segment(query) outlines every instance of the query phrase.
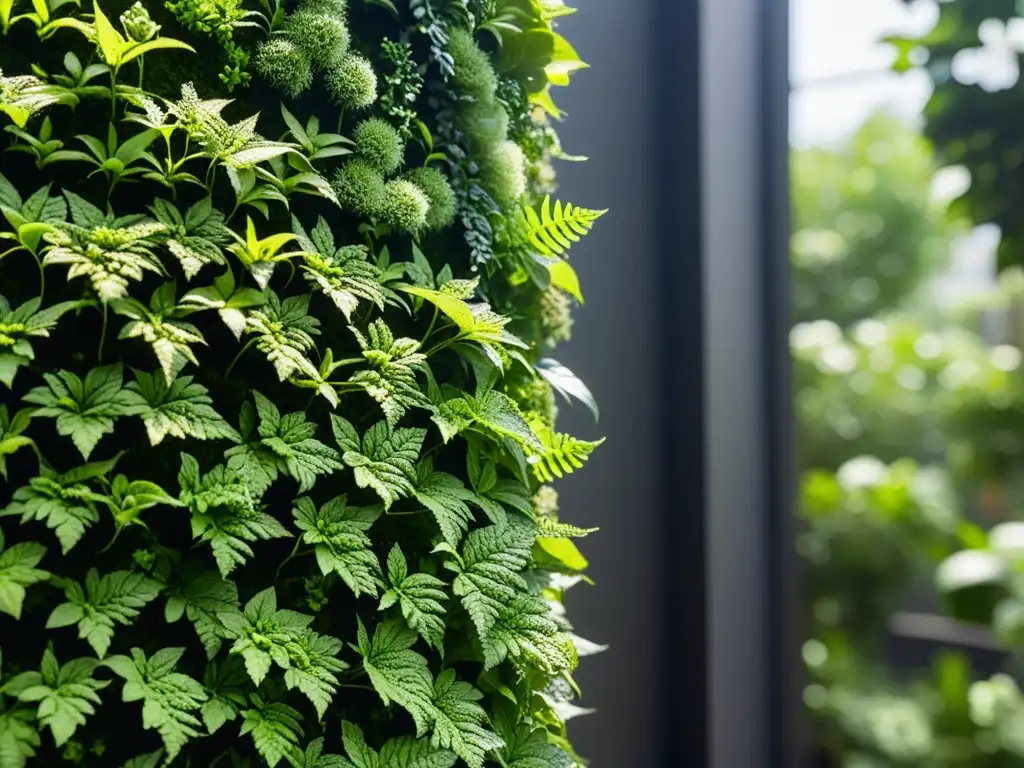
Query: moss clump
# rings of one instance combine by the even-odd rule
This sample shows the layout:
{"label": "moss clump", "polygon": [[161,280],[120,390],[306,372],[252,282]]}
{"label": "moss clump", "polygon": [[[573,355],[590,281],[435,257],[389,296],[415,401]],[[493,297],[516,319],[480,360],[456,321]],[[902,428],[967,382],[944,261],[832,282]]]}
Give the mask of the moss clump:
{"label": "moss clump", "polygon": [[335,66],[341,62],[348,50],[350,41],[348,28],[341,19],[315,8],[302,8],[288,18],[285,30],[286,37],[302,50],[314,68],[323,69]]}
{"label": "moss clump", "polygon": [[447,49],[454,61],[454,82],[464,93],[481,102],[489,102],[493,99],[497,89],[497,77],[487,54],[481,50],[470,32],[461,28],[451,29]]}
{"label": "moss clump", "polygon": [[500,103],[493,102],[472,102],[460,107],[458,118],[459,127],[465,134],[469,142],[470,148],[477,152],[484,154],[491,151],[507,139],[509,123],[508,115]]}
{"label": "moss clump", "polygon": [[517,388],[515,397],[528,420],[537,419],[553,430],[558,411],[552,386],[545,379],[540,378],[529,381]]}
{"label": "moss clump", "polygon": [[303,10],[313,10],[323,14],[329,15],[347,24],[348,14],[347,0],[306,0],[301,6]]}
{"label": "moss clump", "polygon": [[404,143],[398,131],[381,118],[371,118],[360,123],[355,130],[353,138],[355,142],[357,155],[368,165],[385,175],[394,173],[402,163],[404,152]]}
{"label": "moss clump", "polygon": [[527,181],[526,174],[526,158],[521,148],[515,142],[505,141],[485,157],[482,163],[482,179],[487,190],[498,204],[504,207],[512,206],[522,197],[526,190]]}
{"label": "moss clump", "polygon": [[559,495],[556,489],[549,485],[544,485],[538,488],[532,499],[532,504],[534,512],[538,519],[556,521],[557,523],[559,511]]}
{"label": "moss clump", "polygon": [[267,41],[260,45],[255,58],[255,65],[259,73],[285,94],[293,98],[300,95],[309,88],[312,82],[312,71],[309,59],[299,47],[289,39],[278,37]]}
{"label": "moss clump", "polygon": [[456,210],[456,200],[454,192],[446,177],[436,168],[425,167],[415,169],[406,174],[406,178],[417,186],[426,196],[430,205],[426,220],[426,228],[432,230],[439,230],[445,228],[453,221]]}
{"label": "moss clump", "polygon": [[332,180],[332,186],[343,208],[367,215],[375,215],[382,205],[384,186],[384,179],[381,173],[360,160],[356,159],[348,162],[337,171]]}
{"label": "moss clump", "polygon": [[430,204],[426,194],[417,186],[408,180],[398,179],[385,183],[379,217],[393,228],[404,232],[417,232],[425,227]]}
{"label": "moss clump", "polygon": [[539,311],[541,328],[546,341],[550,345],[571,340],[574,321],[571,314],[571,303],[568,295],[551,285],[541,294]]}
{"label": "moss clump", "polygon": [[344,107],[351,109],[365,109],[374,103],[377,98],[378,80],[371,64],[365,57],[357,54],[349,53],[335,66],[328,71],[325,77],[326,86],[333,100]]}

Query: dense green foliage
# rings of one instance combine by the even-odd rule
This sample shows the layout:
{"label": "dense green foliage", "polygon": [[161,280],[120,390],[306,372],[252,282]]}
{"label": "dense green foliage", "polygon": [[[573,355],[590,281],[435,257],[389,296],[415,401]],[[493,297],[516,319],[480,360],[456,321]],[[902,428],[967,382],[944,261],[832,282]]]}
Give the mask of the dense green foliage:
{"label": "dense green foliage", "polygon": [[557,0],[264,0],[154,0],[133,5],[0,0],[0,117],[6,141],[0,172],[0,768],[37,765],[412,768],[571,768],[584,764],[565,733],[579,693],[572,676],[580,657],[601,648],[574,635],[561,601],[567,589],[585,579],[586,560],[573,541],[594,531],[561,521],[553,481],[581,468],[597,444],[556,431],[555,393],[596,408],[587,386],[550,355],[555,342],[567,339],[581,286],[567,256],[603,212],[552,200],[553,160],[562,156],[552,120],[561,117],[551,93],[584,65],[554,25],[572,11]]}

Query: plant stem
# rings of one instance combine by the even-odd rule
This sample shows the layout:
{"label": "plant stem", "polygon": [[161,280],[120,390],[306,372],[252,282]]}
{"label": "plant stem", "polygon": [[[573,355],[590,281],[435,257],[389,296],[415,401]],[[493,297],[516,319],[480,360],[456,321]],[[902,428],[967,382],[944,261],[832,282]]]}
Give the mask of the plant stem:
{"label": "plant stem", "polygon": [[139,77],[138,86],[141,91],[143,87],[144,61],[144,56],[138,56],[139,64]]}
{"label": "plant stem", "polygon": [[440,351],[446,347],[460,340],[464,337],[462,333],[459,333],[449,339],[439,343],[429,351],[425,353],[428,357]]}
{"label": "plant stem", "polygon": [[45,292],[45,278],[44,265],[42,259],[38,257],[34,252],[33,255],[38,267],[40,283],[39,293],[41,299]]}
{"label": "plant stem", "polygon": [[275,574],[275,581],[277,581],[280,577],[281,572],[284,566],[295,557],[301,543],[302,539],[298,537],[293,548],[287,557],[279,565]]}
{"label": "plant stem", "polygon": [[116,88],[117,68],[111,68],[111,119],[116,121],[116,103],[117,99],[116,92]]}
{"label": "plant stem", "polygon": [[255,339],[250,339],[242,348],[232,361],[225,373],[225,380],[229,377],[233,369],[242,356],[255,341]]}
{"label": "plant stem", "polygon": [[340,134],[344,117],[345,111],[342,106],[339,110],[339,114],[337,122],[337,126],[336,133]]}
{"label": "plant stem", "polygon": [[439,314],[439,307],[435,304],[432,318],[426,332],[420,342],[421,348],[425,343],[433,331]]}
{"label": "plant stem", "polygon": [[102,364],[104,343],[107,330],[108,314],[108,306],[106,302],[102,302],[102,322],[101,333],[99,341],[97,359],[97,364]]}
{"label": "plant stem", "polygon": [[389,516],[408,516],[420,514],[430,511],[425,508],[418,509],[409,511],[394,512],[388,511],[386,514]]}

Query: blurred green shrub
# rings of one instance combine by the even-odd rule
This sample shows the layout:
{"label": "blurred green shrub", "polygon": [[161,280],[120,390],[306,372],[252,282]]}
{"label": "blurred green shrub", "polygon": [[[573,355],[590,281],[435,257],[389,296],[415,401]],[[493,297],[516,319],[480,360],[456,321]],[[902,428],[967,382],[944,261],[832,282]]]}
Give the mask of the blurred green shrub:
{"label": "blurred green shrub", "polygon": [[827,319],[843,326],[900,306],[926,279],[948,262],[951,236],[958,230],[948,222],[943,204],[931,194],[936,165],[929,145],[918,133],[899,120],[880,112],[868,119],[848,144],[838,149],[815,148],[793,152],[791,161],[793,208],[793,233],[791,243],[793,316],[796,322]]}

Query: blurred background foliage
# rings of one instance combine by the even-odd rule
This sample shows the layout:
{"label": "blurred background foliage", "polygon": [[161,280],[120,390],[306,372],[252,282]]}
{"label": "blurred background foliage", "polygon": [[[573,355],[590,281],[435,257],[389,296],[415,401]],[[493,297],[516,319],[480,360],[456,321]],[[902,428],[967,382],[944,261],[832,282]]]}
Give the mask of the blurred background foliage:
{"label": "blurred background foliage", "polygon": [[[874,114],[844,146],[792,152],[793,233],[791,246],[794,378],[802,529],[796,546],[804,564],[806,704],[814,725],[821,765],[861,768],[896,766],[985,768],[1024,767],[1024,436],[1024,215],[1024,88],[1019,81],[1019,54],[1024,51],[1024,3],[1017,0],[947,0],[939,4],[938,24],[923,38],[890,38],[899,72],[923,66],[934,84],[921,131],[883,113]],[[1000,227],[997,287],[954,303],[938,300],[937,283],[949,269],[959,239],[983,223]],[[916,645],[912,663],[893,651],[898,616],[914,604],[924,605],[952,631]],[[962,61],[995,44],[1010,52],[1018,77],[1002,83],[972,79]],[[965,192],[949,202],[937,194],[936,174],[949,166],[963,167],[971,180]]]}

